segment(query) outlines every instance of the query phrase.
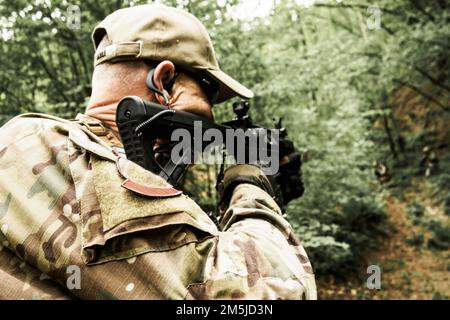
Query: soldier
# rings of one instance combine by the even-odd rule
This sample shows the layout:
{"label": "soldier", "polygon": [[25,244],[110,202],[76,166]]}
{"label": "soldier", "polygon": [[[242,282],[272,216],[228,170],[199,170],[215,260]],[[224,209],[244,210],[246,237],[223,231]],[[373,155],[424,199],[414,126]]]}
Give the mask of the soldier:
{"label": "soldier", "polygon": [[424,172],[425,176],[428,177],[435,173],[437,171],[438,167],[438,158],[434,149],[429,146],[425,146],[422,150],[422,154],[423,154],[420,164],[420,166]]}
{"label": "soldier", "polygon": [[[70,121],[44,114],[26,114],[16,117],[0,129],[0,298],[5,299],[225,299],[233,298],[258,299],[316,299],[314,275],[305,251],[296,238],[289,223],[283,219],[279,208],[271,197],[265,176],[258,167],[245,165],[233,167],[225,173],[223,195],[228,202],[218,228],[192,200],[179,192],[158,176],[125,159],[120,153],[121,144],[115,120],[115,109],[120,99],[128,95],[133,95],[178,109],[212,118],[212,103],[219,103],[235,96],[251,98],[253,93],[219,69],[209,35],[203,25],[193,16],[181,10],[160,5],[145,5],[115,11],[95,28],[92,37],[96,51],[92,94],[85,113]],[[145,84],[149,70],[153,70],[153,81],[159,92],[151,92]],[[130,181],[136,188],[126,188]]]}
{"label": "soldier", "polygon": [[374,163],[375,171],[375,175],[380,183],[381,184],[387,183],[387,182],[391,180],[391,175],[389,169],[386,165],[386,164],[381,161],[377,161]]}

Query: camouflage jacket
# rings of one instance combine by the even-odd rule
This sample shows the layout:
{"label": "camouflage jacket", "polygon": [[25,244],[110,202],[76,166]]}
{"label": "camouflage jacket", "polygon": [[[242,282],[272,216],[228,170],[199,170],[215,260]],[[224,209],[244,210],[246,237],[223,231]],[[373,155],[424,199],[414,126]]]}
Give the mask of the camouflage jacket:
{"label": "camouflage jacket", "polygon": [[118,155],[111,146],[80,124],[50,116],[38,114],[25,114],[10,121],[0,129],[0,299],[228,299],[232,298],[255,299],[316,299],[316,290],[313,272],[305,251],[296,238],[288,222],[282,218],[278,207],[268,194],[253,185],[243,184],[236,188],[229,207],[221,221],[220,231],[199,206],[184,194],[171,197],[144,197],[136,190],[122,187],[124,181],[132,181],[143,187],[156,188],[170,188],[164,180]]}

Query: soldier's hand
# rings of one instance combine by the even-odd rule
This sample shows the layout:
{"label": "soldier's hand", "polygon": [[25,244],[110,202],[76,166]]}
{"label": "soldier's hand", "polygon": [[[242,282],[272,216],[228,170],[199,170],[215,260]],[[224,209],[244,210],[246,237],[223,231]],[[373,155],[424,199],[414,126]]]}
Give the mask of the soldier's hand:
{"label": "soldier's hand", "polygon": [[218,191],[220,199],[219,203],[220,207],[227,207],[235,189],[238,185],[243,183],[250,184],[254,185],[262,189],[267,192],[270,196],[274,197],[274,187],[271,182],[259,167],[255,165],[245,164],[235,165],[229,168],[225,171],[223,179],[218,185]]}

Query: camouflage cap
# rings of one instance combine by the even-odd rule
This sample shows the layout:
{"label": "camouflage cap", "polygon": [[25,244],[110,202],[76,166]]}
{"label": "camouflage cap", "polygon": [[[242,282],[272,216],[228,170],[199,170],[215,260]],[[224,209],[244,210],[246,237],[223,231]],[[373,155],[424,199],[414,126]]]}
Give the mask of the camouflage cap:
{"label": "camouflage cap", "polygon": [[[205,74],[220,85],[216,104],[237,96],[247,99],[253,98],[253,92],[225,73],[219,67],[211,40],[206,29],[198,19],[189,13],[180,9],[174,8],[159,4],[147,4],[118,10],[109,15],[94,28],[92,39],[96,50],[94,66],[107,61],[113,62],[126,60],[143,59],[154,61],[170,60],[176,65],[190,69],[196,72]],[[106,47],[98,48],[100,43],[106,34],[112,44]]]}

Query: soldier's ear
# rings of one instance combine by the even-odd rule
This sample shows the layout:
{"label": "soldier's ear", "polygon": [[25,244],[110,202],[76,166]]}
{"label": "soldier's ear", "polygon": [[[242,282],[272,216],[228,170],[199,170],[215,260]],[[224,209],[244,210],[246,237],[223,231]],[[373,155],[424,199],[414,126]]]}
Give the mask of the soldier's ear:
{"label": "soldier's ear", "polygon": [[[170,61],[166,60],[158,64],[154,71],[153,76],[153,83],[156,88],[164,93],[168,98],[169,94],[164,88],[164,84],[169,82],[173,78],[175,74],[175,65]],[[156,98],[160,104],[166,104],[163,96],[156,94]]]}

